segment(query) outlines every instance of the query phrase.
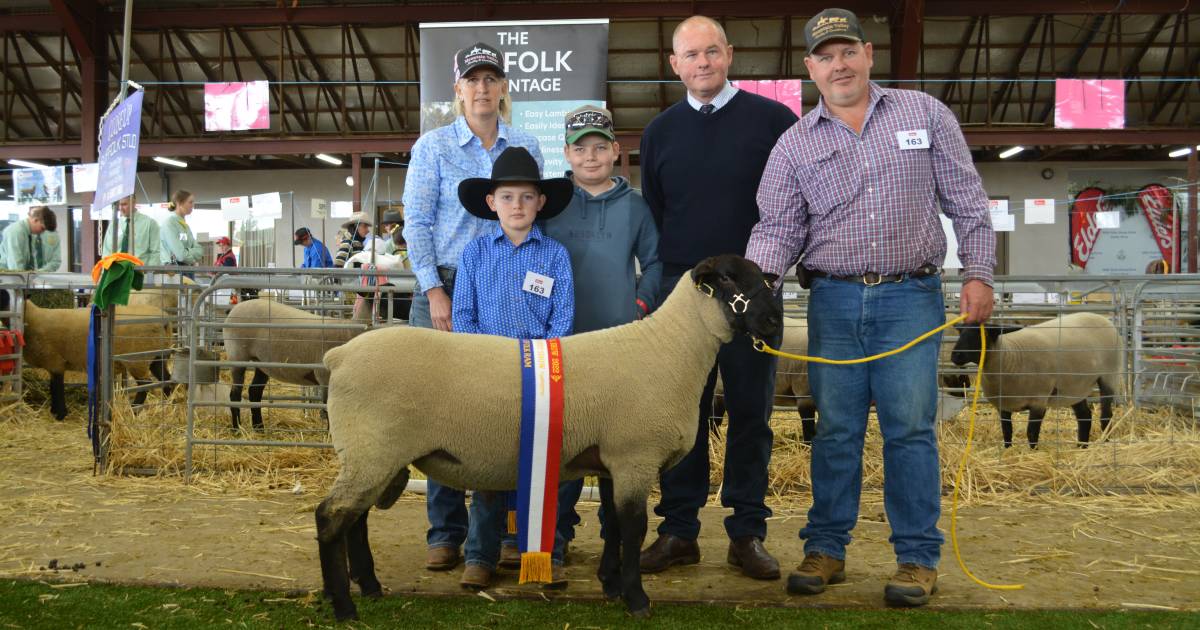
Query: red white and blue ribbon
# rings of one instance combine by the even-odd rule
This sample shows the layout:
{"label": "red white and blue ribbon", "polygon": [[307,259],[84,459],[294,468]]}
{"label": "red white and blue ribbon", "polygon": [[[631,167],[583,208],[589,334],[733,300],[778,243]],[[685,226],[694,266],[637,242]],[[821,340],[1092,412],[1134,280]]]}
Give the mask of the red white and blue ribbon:
{"label": "red white and blue ribbon", "polygon": [[517,505],[518,545],[522,553],[519,582],[549,582],[551,578],[551,555],[555,536],[558,483],[562,442],[563,418],[563,358],[559,339],[541,340],[519,340],[522,380],[519,468]]}

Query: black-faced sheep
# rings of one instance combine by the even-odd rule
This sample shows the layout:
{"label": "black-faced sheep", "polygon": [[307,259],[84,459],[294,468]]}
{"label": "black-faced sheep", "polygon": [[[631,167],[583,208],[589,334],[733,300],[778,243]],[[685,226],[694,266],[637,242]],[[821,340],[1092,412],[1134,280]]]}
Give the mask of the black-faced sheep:
{"label": "black-faced sheep", "polygon": [[[64,419],[68,412],[65,397],[64,375],[66,371],[87,372],[87,346],[90,318],[90,308],[56,309],[44,309],[26,300],[24,320],[26,346],[22,356],[27,366],[45,369],[50,373],[51,412],[58,421]],[[117,306],[117,318],[113,350],[116,355],[169,349],[171,345],[168,320],[161,310],[151,305]],[[116,367],[133,377],[140,385],[149,383],[151,374],[160,381],[166,382],[170,380],[165,357],[116,362]],[[122,319],[144,319],[153,318],[162,319],[161,323],[148,322],[123,324]],[[133,406],[143,405],[148,393],[142,389],[135,395]],[[163,390],[170,392],[170,384]]]}
{"label": "black-faced sheep", "polygon": [[[294,364],[298,367],[256,367],[248,393],[250,403],[261,403],[268,379],[304,386],[320,386],[327,394],[328,371],[319,366],[326,351],[345,343],[363,331],[362,325],[371,322],[371,299],[360,299],[356,304],[352,323],[360,325],[351,328],[339,327],[352,321],[326,317],[269,299],[262,298],[240,302],[231,309],[225,323],[234,325],[223,328],[223,337],[228,361],[252,361]],[[246,367],[234,367],[231,372],[232,382],[229,400],[234,403],[241,402]],[[252,425],[255,430],[263,430],[262,409],[256,406],[251,408]],[[240,408],[235,406],[231,408],[232,426],[236,430],[240,423]]]}
{"label": "black-faced sheep", "polygon": [[[1120,336],[1108,318],[1093,313],[1073,313],[1025,328],[993,325],[986,325],[987,347],[981,393],[999,410],[1005,448],[1012,445],[1012,412],[1029,410],[1027,433],[1030,446],[1036,448],[1042,421],[1048,408],[1071,406],[1077,419],[1079,445],[1085,447],[1090,439],[1092,412],[1088,398],[1096,387],[1100,390],[1101,432],[1107,428],[1112,416],[1113,399],[1119,385],[1122,362],[1122,344]],[[977,364],[980,356],[980,333],[977,325],[961,328],[951,359],[955,365]]]}
{"label": "black-faced sheep", "polygon": [[[451,487],[484,490],[512,490],[517,486],[521,376],[518,341],[502,337],[448,333],[418,328],[396,327],[373,331],[325,354],[325,364],[330,370],[329,416],[331,437],[342,467],[330,493],[315,513],[325,595],[331,598],[338,620],[357,616],[350,594],[351,577],[367,596],[381,594],[367,537],[367,514],[372,505],[385,510],[397,500],[409,477],[409,464]],[[695,443],[697,409],[705,381],[721,345],[742,332],[768,339],[779,332],[782,314],[758,266],[735,255],[705,259],[680,281],[664,304],[649,319],[562,339],[565,393],[560,481],[598,474],[608,533],[597,573],[607,597],[621,597],[634,615],[647,616],[650,607],[639,574],[640,549],[647,529],[646,500],[662,472],[682,459]],[[386,369],[397,355],[406,357],[406,369]]]}
{"label": "black-faced sheep", "polygon": [[[776,372],[774,396],[774,406],[795,406],[802,423],[802,442],[809,445],[815,435],[817,410],[811,391],[808,378],[808,362],[779,356]],[[807,355],[808,345],[807,321],[783,317],[783,338],[779,349],[790,354]],[[713,427],[715,431],[726,411],[722,380],[718,377],[713,399]]]}

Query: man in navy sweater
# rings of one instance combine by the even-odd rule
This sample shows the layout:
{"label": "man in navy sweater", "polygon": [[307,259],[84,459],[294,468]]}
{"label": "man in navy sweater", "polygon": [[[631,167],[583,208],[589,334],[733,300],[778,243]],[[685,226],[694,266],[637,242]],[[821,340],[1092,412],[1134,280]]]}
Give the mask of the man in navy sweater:
{"label": "man in navy sweater", "polygon": [[[706,257],[722,254],[744,255],[751,230],[760,218],[755,196],[763,170],[778,137],[798,119],[785,105],[735,88],[726,79],[733,52],[722,27],[710,18],[695,15],[681,23],[674,32],[671,65],[687,89],[687,97],[657,116],[644,131],[641,144],[642,191],[660,230],[659,256],[663,263],[662,300],[674,288],[682,274]],[[770,510],[764,505],[773,435],[768,423],[772,407],[775,359],[753,350],[749,338],[742,336],[723,346],[701,397],[695,448],[676,466],[661,476],[662,499],[654,511],[663,518],[656,541],[641,553],[641,572],[659,572],[673,565],[699,563],[699,510],[706,501],[709,487],[708,428],[717,368],[721,370],[729,416],[722,505],[734,511],[724,522],[730,542],[727,560],[752,579],[779,579],[779,564],[763,547]]]}

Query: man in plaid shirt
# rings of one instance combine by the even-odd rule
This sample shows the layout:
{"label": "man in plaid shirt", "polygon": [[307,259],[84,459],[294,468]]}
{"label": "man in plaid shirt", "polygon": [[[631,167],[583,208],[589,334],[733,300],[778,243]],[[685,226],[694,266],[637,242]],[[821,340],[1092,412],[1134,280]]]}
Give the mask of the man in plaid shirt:
{"label": "man in plaid shirt", "polygon": [[[946,106],[923,92],[882,88],[869,80],[874,52],[853,12],[827,8],[806,23],[806,66],[821,95],[820,104],[778,139],[762,178],[757,195],[761,219],[752,232],[746,255],[769,274],[781,275],[799,259],[801,274],[811,279],[809,317],[810,354],[835,359],[859,358],[892,349],[945,322],[939,268],[947,252],[938,209],[952,220],[964,269],[961,303],[969,324],[985,321],[993,309],[992,275],[995,241],[987,210],[987,198],[956,119]],[[885,587],[885,601],[895,605],[924,605],[935,588],[942,536],[939,528],[941,482],[935,430],[939,336],[901,354],[865,364],[838,366],[811,364],[809,374],[820,417],[812,451],[813,505],[799,537],[805,540],[805,560],[788,579],[788,593],[815,594],[845,579],[845,549],[858,516],[862,471],[862,451],[870,404],[875,403],[883,439],[885,506],[899,568]]]}

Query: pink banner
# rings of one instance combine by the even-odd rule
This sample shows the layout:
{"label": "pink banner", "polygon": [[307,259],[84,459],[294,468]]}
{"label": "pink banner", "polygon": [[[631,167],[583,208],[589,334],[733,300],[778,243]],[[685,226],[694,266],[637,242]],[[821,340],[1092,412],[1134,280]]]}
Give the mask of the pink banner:
{"label": "pink banner", "polygon": [[235,131],[257,129],[266,129],[270,128],[269,105],[269,89],[267,81],[252,81],[254,82],[206,83],[204,88],[205,116],[205,131]]}
{"label": "pink banner", "polygon": [[802,81],[798,79],[788,79],[784,80],[740,80],[731,82],[734,87],[778,101],[786,105],[798,116],[802,116]]}
{"label": "pink banner", "polygon": [[1055,98],[1055,127],[1066,129],[1123,129],[1125,125],[1125,82],[1119,79],[1101,80],[1057,79]]}

